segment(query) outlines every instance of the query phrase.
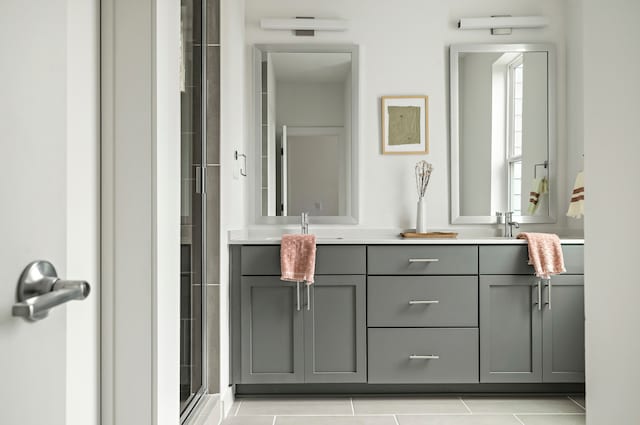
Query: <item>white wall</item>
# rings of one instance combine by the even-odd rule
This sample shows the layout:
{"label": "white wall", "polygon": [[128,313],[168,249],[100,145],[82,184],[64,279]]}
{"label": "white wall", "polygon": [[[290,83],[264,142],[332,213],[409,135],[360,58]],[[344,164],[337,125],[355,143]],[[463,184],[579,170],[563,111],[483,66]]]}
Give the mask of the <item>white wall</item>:
{"label": "white wall", "polygon": [[[361,89],[360,136],[360,225],[371,227],[414,227],[416,198],[413,167],[418,160],[425,159],[434,164],[435,169],[427,195],[430,223],[435,228],[449,228],[448,153],[448,46],[453,43],[472,42],[554,42],[558,48],[558,87],[565,87],[565,2],[554,0],[524,0],[516,2],[509,0],[468,0],[442,1],[406,0],[395,2],[392,8],[386,0],[327,0],[320,2],[298,2],[290,0],[246,0],[246,41],[249,46],[255,43],[354,43],[361,47],[360,80]],[[385,156],[380,154],[380,95],[429,94],[430,152],[429,156]],[[516,30],[509,36],[491,36],[489,31],[461,31],[456,28],[457,19],[464,17],[487,16],[492,14],[539,15],[549,16],[550,26],[544,29]],[[259,28],[259,18],[288,16],[340,17],[349,20],[350,29],[344,32],[320,32],[313,39],[295,37],[288,31],[264,31]],[[567,158],[564,90],[558,93],[558,161],[563,165]],[[567,186],[566,170],[562,169],[558,181],[560,188]],[[558,198],[561,213],[568,205],[568,198],[563,195]],[[559,228],[567,221],[559,213]]]}
{"label": "white wall", "polygon": [[[565,16],[566,38],[566,65],[567,129],[566,133],[567,153],[566,164],[568,178],[563,199],[570,199],[576,174],[584,168],[584,160],[583,156],[584,150],[584,108],[583,57],[582,0],[566,0],[567,6],[567,12]],[[567,218],[567,227],[577,234],[582,234],[584,230],[584,219]],[[567,214],[564,209],[560,214]]]}
{"label": "white wall", "polygon": [[492,215],[491,189],[492,185],[492,78],[492,64],[503,54],[467,54],[461,56],[459,66],[460,77],[459,82],[460,101],[459,106],[460,136],[460,198],[465,201],[460,203],[460,215]]}
{"label": "white wall", "polygon": [[343,126],[345,117],[344,88],[344,83],[315,83],[305,82],[301,83],[285,82],[276,82],[277,97],[276,101],[277,111],[277,124],[279,128],[283,125],[294,127],[318,127],[323,126],[336,127]]}
{"label": "white wall", "polygon": [[343,138],[335,135],[312,135],[298,134],[294,131],[289,131],[287,139],[287,205],[288,215],[299,215],[303,212],[307,212],[312,216],[339,215],[339,196],[340,164],[344,159],[342,153]]}
{"label": "white wall", "polygon": [[640,14],[640,3],[635,0],[584,0],[582,26],[584,45],[584,136],[586,181],[585,186],[585,236],[586,360],[587,424],[640,424],[640,410],[638,406],[640,371],[639,302],[640,296],[640,280],[638,276],[638,255],[637,226],[640,207],[637,184],[640,180],[638,161],[640,157],[638,102],[640,98],[640,52],[638,45],[640,29],[636,20]]}
{"label": "white wall", "polygon": [[233,159],[235,149],[242,153],[247,152],[245,139],[246,117],[248,113],[246,100],[249,95],[245,90],[245,75],[246,63],[252,63],[251,56],[245,48],[244,31],[244,0],[221,0],[220,22],[221,26],[221,114],[220,181],[221,185],[220,200],[220,265],[220,386],[221,398],[224,403],[224,408],[228,413],[232,403],[232,395],[229,385],[229,288],[228,230],[242,228],[246,222],[246,194],[247,178],[239,176],[238,168],[241,163]]}
{"label": "white wall", "polygon": [[66,424],[71,425],[84,425],[99,424],[100,400],[99,381],[100,359],[100,298],[101,292],[99,272],[100,165],[99,160],[100,143],[99,130],[100,126],[99,67],[100,62],[99,45],[99,0],[67,0],[67,155],[67,208],[69,212],[67,219],[67,261],[65,278],[87,280],[91,286],[90,296],[82,302],[69,303],[67,309],[67,371]]}
{"label": "white wall", "polygon": [[[546,175],[547,170],[539,165],[535,171],[535,164],[541,164],[548,157],[547,153],[548,127],[544,125],[548,120],[548,78],[547,74],[548,64],[547,54],[540,52],[532,52],[524,54],[523,109],[522,171],[521,208],[524,214],[529,215],[527,211],[529,204],[529,195],[534,175],[540,178]],[[548,195],[541,195],[539,199],[538,208],[535,215],[548,215]],[[557,215],[563,215],[567,211],[559,211]]]}
{"label": "white wall", "polygon": [[155,425],[179,423],[179,287],[176,283],[180,270],[180,171],[179,4],[171,0],[151,0],[132,2],[125,0],[103,0],[101,4],[102,198],[102,290],[101,423],[105,425],[126,424]]}
{"label": "white wall", "polygon": [[263,211],[265,207],[264,193],[265,191],[264,187],[265,183],[267,187],[267,202],[266,206],[268,215],[276,215],[277,182],[276,169],[276,165],[277,157],[276,152],[277,142],[276,138],[277,128],[277,96],[274,63],[271,57],[271,53],[268,53],[267,68],[267,105],[268,109],[267,114],[267,128],[262,128],[263,138],[266,130],[267,134],[267,149],[265,153],[264,148],[264,142],[262,155],[263,173],[265,172],[265,163],[267,163],[267,181],[265,182],[263,177]]}
{"label": "white wall", "polygon": [[353,112],[351,96],[352,92],[352,73],[350,71],[344,82],[344,133],[344,161],[341,167],[341,180],[345,182],[340,184],[340,199],[339,203],[344,214],[351,215],[351,204],[346,200],[351,199],[351,173],[346,172],[351,166],[352,153],[351,148]]}

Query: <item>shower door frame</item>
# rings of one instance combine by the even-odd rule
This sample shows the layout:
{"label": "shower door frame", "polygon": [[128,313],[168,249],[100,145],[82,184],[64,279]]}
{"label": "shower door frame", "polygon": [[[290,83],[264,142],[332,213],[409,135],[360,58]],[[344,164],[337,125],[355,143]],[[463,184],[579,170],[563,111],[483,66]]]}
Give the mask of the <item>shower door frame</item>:
{"label": "shower door frame", "polygon": [[208,370],[207,305],[207,230],[207,192],[206,188],[207,174],[207,100],[208,96],[207,89],[207,0],[192,0],[200,3],[201,22],[200,41],[201,48],[200,53],[201,64],[200,75],[200,112],[201,134],[199,142],[201,151],[199,165],[201,172],[200,176],[196,180],[196,185],[199,179],[200,187],[194,187],[195,193],[201,195],[201,223],[200,227],[201,245],[200,271],[201,279],[200,283],[201,297],[201,316],[200,320],[201,330],[201,386],[189,399],[184,409],[180,410],[180,424],[184,423],[189,417],[204,395],[208,393]]}

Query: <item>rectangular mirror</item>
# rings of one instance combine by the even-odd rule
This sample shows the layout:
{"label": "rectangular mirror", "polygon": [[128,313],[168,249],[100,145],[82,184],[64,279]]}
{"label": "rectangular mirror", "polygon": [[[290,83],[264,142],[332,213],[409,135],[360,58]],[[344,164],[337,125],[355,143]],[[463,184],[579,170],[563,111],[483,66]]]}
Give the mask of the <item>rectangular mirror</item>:
{"label": "rectangular mirror", "polygon": [[466,44],[450,46],[451,161],[451,222],[457,224],[469,224],[496,223],[496,212],[513,211],[516,221],[524,223],[555,223],[554,197],[556,188],[555,137],[555,50],[551,44]]}
{"label": "rectangular mirror", "polygon": [[256,223],[297,223],[302,212],[308,212],[313,223],[357,223],[357,189],[358,67],[358,48],[352,45],[297,45],[256,45],[254,52],[254,73],[256,138],[255,149],[258,168],[254,184]]}

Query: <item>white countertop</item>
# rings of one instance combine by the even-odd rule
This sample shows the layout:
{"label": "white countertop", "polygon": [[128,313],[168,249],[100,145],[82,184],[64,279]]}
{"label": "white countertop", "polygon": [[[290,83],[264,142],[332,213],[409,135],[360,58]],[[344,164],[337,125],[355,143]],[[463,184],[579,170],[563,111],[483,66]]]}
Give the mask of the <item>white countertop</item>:
{"label": "white countertop", "polygon": [[[334,230],[315,233],[317,237],[316,243],[320,245],[425,245],[456,245],[503,244],[521,245],[526,244],[526,240],[493,236],[477,236],[460,233],[456,239],[421,239],[415,238],[405,239],[400,236],[399,231],[364,229],[355,229],[351,230]],[[280,245],[282,233],[295,233],[295,231],[289,231],[285,229],[276,234],[268,232],[230,231],[229,236],[229,245]],[[584,244],[584,239],[573,237],[561,237],[561,243],[566,244]]]}

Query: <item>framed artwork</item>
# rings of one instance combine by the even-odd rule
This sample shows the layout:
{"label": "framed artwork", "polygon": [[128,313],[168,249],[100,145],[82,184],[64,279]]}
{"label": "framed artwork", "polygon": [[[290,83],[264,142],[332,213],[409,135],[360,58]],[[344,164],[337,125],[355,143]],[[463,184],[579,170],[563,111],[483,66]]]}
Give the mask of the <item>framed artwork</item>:
{"label": "framed artwork", "polygon": [[416,95],[418,96],[383,96],[381,100],[382,150],[383,154],[429,154],[428,133],[428,96]]}

